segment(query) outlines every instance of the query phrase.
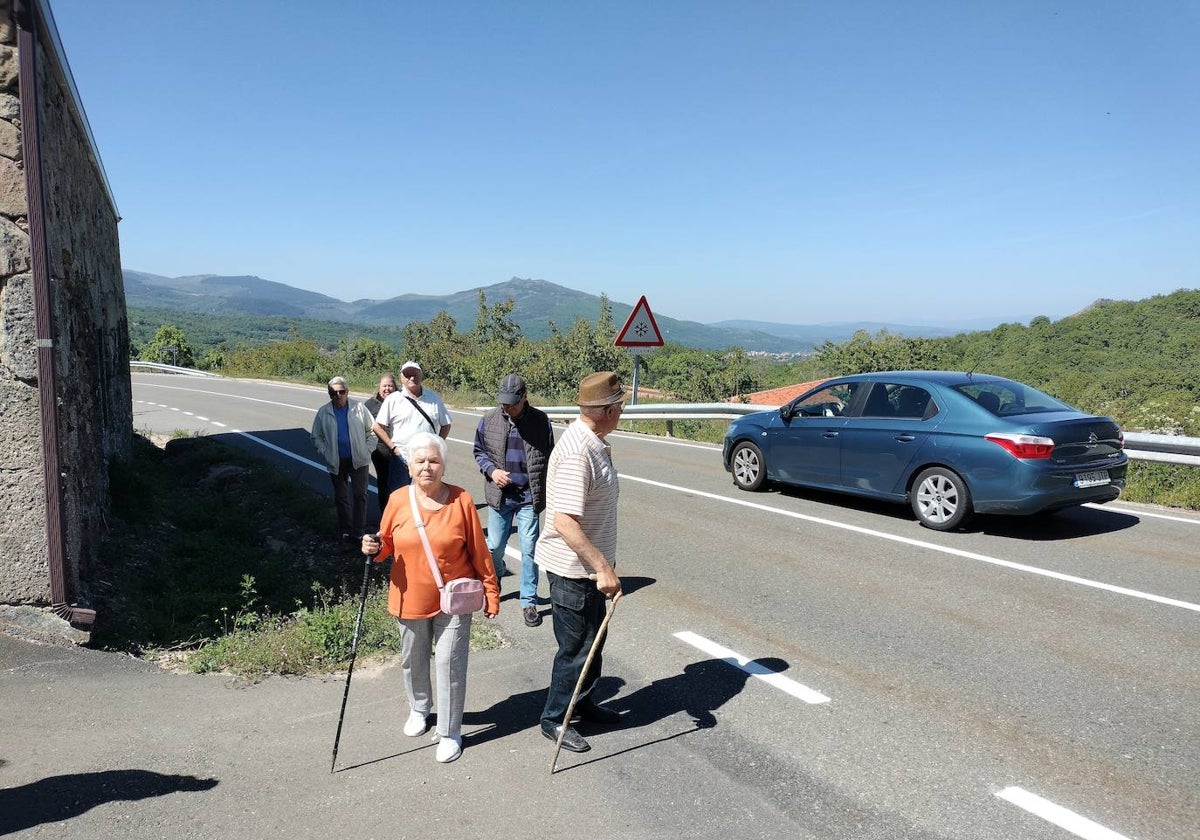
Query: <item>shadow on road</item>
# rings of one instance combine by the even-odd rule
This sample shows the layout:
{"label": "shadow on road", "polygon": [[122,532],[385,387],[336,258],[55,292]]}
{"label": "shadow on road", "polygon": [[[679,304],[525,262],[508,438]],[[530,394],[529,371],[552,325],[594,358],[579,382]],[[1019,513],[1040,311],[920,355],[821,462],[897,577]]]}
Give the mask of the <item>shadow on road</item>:
{"label": "shadow on road", "polygon": [[59,822],[76,817],[99,805],[115,801],[139,800],[179,792],[193,792],[209,790],[218,784],[218,780],[191,776],[163,774],[144,770],[129,769],[70,774],[54,776],[14,788],[0,789],[0,835],[12,833],[50,822]]}
{"label": "shadow on road", "polygon": [[[715,727],[719,724],[714,712],[742,691],[751,674],[721,659],[709,659],[687,665],[682,673],[658,680],[628,695],[609,700],[604,699],[616,693],[624,682],[618,678],[602,677],[596,689],[597,700],[603,700],[609,708],[622,713],[621,723],[614,727],[606,727],[606,731],[646,727],[682,712],[691,718],[689,727],[652,740],[647,740],[622,750],[565,767],[560,767],[558,772],[642,749],[698,731]],[[754,660],[750,664],[778,674],[788,669],[788,664],[780,658],[768,657]],[[590,734],[590,727],[585,723],[580,724],[581,733]]]}
{"label": "shadow on road", "polygon": [[[614,754],[598,756],[594,761],[664,742],[686,734],[719,725],[714,712],[742,691],[750,674],[722,659],[710,659],[687,665],[681,673],[658,680],[624,697],[614,697],[626,683],[622,678],[610,676],[601,678],[595,690],[596,699],[622,714],[621,723],[602,728],[606,731],[646,727],[684,711],[691,719],[689,728],[652,740],[648,740]],[[473,747],[538,727],[546,695],[545,688],[510,695],[485,709],[464,712],[464,749]],[[427,740],[412,749],[366,760],[339,768],[338,773],[390,760],[430,745]],[[780,674],[789,667],[782,659],[769,657],[755,660],[750,664]],[[599,730],[581,721],[579,727],[586,735]]]}
{"label": "shadow on road", "polygon": [[[960,533],[980,533],[1007,538],[1031,541],[1060,541],[1120,531],[1133,527],[1140,521],[1138,516],[1121,511],[1081,506],[1077,506],[1054,512],[1016,516],[980,514],[971,517],[956,531]],[[806,488],[771,485],[779,495],[872,514],[894,521],[912,523],[912,537],[931,536],[935,533],[919,526],[907,505]],[[831,519],[838,519],[836,509],[824,514]]]}

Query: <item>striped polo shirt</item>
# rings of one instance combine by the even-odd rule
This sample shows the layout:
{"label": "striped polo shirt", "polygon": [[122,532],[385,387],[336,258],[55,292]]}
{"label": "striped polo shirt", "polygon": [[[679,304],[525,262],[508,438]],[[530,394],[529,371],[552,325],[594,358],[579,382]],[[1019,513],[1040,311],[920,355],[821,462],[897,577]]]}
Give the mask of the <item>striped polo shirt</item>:
{"label": "striped polo shirt", "polygon": [[584,533],[614,568],[616,562],[618,474],[612,463],[610,447],[580,420],[576,419],[569,426],[552,451],[548,462],[545,525],[535,548],[535,561],[542,568],[563,577],[578,578],[587,577],[592,571],[566,543],[554,527],[555,514],[561,512],[578,518]]}

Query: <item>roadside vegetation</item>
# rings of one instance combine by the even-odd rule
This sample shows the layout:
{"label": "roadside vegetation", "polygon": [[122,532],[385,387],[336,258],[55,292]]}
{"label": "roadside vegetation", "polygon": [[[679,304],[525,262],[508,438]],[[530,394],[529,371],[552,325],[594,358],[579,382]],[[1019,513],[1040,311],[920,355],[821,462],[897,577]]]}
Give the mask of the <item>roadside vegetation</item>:
{"label": "roadside vegetation", "polygon": [[[196,672],[222,671],[253,678],[271,674],[306,674],[341,670],[349,659],[365,561],[357,546],[337,541],[331,502],[272,466],[213,437],[178,435],[163,442],[135,434],[133,459],[113,465],[110,474],[112,501],[109,535],[102,548],[99,566],[86,576],[92,583],[91,599],[101,614],[91,645],[162,661]],[[386,610],[386,585],[389,563],[372,564],[358,652],[360,660],[397,651],[399,640],[394,621]],[[484,621],[473,623],[472,644],[477,649],[499,646],[500,638]]]}

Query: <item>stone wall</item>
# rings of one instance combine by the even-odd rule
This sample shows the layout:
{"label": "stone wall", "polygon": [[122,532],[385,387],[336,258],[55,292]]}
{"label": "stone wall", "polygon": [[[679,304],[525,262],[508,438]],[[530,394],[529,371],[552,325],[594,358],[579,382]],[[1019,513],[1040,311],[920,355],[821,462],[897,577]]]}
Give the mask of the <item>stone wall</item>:
{"label": "stone wall", "polygon": [[37,58],[39,150],[23,149],[21,127],[31,117],[20,112],[17,40],[11,0],[0,0],[0,493],[0,604],[46,604],[50,601],[43,459],[34,319],[34,301],[29,239],[29,209],[25,186],[25,156],[40,153],[52,308],[55,376],[59,421],[62,513],[65,535],[65,575],[68,592],[87,601],[87,569],[104,534],[108,495],[107,465],[111,459],[128,457],[132,438],[132,410],[128,360],[128,335],[115,210],[86,128],[73,105],[72,85],[43,32],[38,40]]}

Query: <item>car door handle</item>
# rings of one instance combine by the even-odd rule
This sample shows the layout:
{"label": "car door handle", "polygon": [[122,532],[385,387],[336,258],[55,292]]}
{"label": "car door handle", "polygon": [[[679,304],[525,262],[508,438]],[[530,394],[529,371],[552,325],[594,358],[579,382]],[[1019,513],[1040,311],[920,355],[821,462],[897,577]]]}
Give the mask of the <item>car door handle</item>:
{"label": "car door handle", "polygon": [[827,439],[831,439],[836,438],[839,434],[839,432],[834,430],[829,430],[823,433],[823,437]]}
{"label": "car door handle", "polygon": [[905,433],[895,436],[895,440],[899,442],[911,442],[916,439],[915,435]]}

